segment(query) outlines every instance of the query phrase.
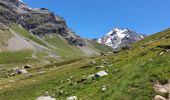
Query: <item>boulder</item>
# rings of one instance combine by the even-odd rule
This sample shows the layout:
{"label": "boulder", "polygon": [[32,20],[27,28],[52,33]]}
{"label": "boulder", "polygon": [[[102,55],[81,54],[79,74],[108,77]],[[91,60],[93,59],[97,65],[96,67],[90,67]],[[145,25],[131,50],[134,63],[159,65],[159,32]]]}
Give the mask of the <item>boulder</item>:
{"label": "boulder", "polygon": [[50,97],[52,96],[41,96],[36,99],[37,100],[55,100],[57,99]]}
{"label": "boulder", "polygon": [[24,74],[28,73],[27,70],[23,69],[19,69],[17,72],[17,74]]}
{"label": "boulder", "polygon": [[103,71],[100,71],[96,73],[95,76],[96,77],[102,77],[108,75],[107,72]]}
{"label": "boulder", "polygon": [[154,91],[157,93],[168,93],[168,92],[164,87],[164,86],[160,84],[156,84],[155,86],[154,84]]}
{"label": "boulder", "polygon": [[170,93],[170,80],[168,80],[168,83],[164,84],[163,85],[158,82],[155,84],[154,85],[154,91],[157,93]]}
{"label": "boulder", "polygon": [[77,100],[79,99],[75,96],[71,96],[67,98],[65,99],[67,100]]}
{"label": "boulder", "polygon": [[167,100],[167,99],[159,95],[156,95],[153,100]]}

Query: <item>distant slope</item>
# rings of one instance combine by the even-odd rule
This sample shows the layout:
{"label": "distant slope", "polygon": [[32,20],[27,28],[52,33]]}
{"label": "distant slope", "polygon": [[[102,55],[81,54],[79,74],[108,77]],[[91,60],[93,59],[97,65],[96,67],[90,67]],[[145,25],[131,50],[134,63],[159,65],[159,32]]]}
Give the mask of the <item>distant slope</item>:
{"label": "distant slope", "polygon": [[94,49],[96,48],[101,52],[111,52],[113,49],[110,47],[102,44],[95,41],[90,40],[86,40],[86,42],[92,45]]}
{"label": "distant slope", "polygon": [[[51,64],[46,66],[35,67],[28,71],[34,76],[28,78],[23,75],[18,75],[7,78],[0,79],[0,85],[1,89],[0,94],[0,99],[7,100],[23,100],[34,99],[45,94],[53,97],[57,99],[64,99],[71,96],[77,96],[78,99],[85,100],[138,100],[151,100],[159,93],[154,92],[153,86],[155,82],[159,81],[161,85],[167,83],[170,77],[169,71],[170,67],[170,29],[155,34],[133,44],[121,50],[109,55],[100,56],[96,58],[89,58],[81,60],[75,60],[58,63]],[[92,75],[100,71],[106,71],[107,76],[99,77],[94,77]],[[36,72],[40,69],[39,68],[47,72],[44,74],[40,74]],[[168,99],[168,94],[159,94]],[[15,82],[8,82],[12,79]],[[95,66],[105,66],[100,68]]]}

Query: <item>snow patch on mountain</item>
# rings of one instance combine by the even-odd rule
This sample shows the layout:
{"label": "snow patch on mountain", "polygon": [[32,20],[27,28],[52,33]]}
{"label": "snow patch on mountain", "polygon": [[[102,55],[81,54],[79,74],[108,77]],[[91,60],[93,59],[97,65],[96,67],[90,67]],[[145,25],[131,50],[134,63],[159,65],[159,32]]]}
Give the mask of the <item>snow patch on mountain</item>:
{"label": "snow patch on mountain", "polygon": [[18,1],[23,3],[23,1],[22,0],[18,0]]}
{"label": "snow patch on mountain", "polygon": [[141,40],[141,39],[145,37],[142,35],[140,35],[133,31],[129,29],[124,29],[116,28],[112,30],[105,35],[102,39],[98,39],[98,43],[101,43],[109,46],[113,48],[114,49],[120,48],[134,42]]}

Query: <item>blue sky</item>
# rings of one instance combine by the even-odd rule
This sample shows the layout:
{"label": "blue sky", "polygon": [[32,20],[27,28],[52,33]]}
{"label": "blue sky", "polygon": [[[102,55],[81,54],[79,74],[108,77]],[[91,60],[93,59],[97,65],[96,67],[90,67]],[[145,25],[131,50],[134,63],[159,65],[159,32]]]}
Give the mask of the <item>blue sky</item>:
{"label": "blue sky", "polygon": [[63,17],[67,22],[68,26],[72,29],[79,35],[80,35],[81,37],[93,39],[91,38],[97,38],[102,37],[105,33],[109,32],[112,28],[118,27],[123,28],[129,28],[139,33],[147,34],[151,34],[157,32],[158,32],[167,28],[170,28],[170,0],[22,0],[31,7],[35,8],[39,8],[42,7],[47,8],[52,11],[57,15],[59,15]]}

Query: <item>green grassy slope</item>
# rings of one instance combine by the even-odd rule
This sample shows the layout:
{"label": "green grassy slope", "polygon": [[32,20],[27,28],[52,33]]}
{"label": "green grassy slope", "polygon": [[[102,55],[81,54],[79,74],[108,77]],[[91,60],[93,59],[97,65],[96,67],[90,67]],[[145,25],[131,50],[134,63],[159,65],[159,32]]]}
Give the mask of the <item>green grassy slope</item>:
{"label": "green grassy slope", "polygon": [[86,42],[90,44],[95,48],[96,48],[101,52],[109,52],[113,50],[111,47],[98,43],[95,41],[89,40],[85,40],[88,41]]}
{"label": "green grassy slope", "polygon": [[83,56],[83,53],[77,48],[79,47],[69,45],[66,40],[65,40],[59,35],[52,35],[50,36],[45,36],[43,40],[44,40],[54,47],[55,48],[51,48],[57,52],[57,54],[58,54],[64,59],[66,60],[72,58],[70,59],[79,58]]}
{"label": "green grassy slope", "polygon": [[[81,100],[151,100],[155,94],[153,91],[153,81],[159,81],[164,84],[170,77],[169,68],[170,70],[170,54],[165,47],[170,45],[170,29],[159,33],[148,37],[142,40],[131,45],[131,48],[128,50],[122,50],[118,53],[111,54],[107,56],[101,56],[94,58],[74,59],[76,60],[62,62],[45,66],[34,67],[33,69],[29,70],[29,73],[33,74],[33,76],[28,78],[23,75],[19,75],[7,78],[2,78],[0,81],[0,89],[1,87],[0,95],[0,99],[5,100],[34,100],[38,97],[45,94],[48,90],[48,95],[59,99],[63,99],[67,97],[75,95]],[[88,76],[97,72],[103,70],[107,72],[108,76],[101,77],[96,79],[87,79]],[[39,74],[36,72],[40,69],[47,71],[45,74]],[[94,67],[99,65],[104,65],[106,68],[96,69]],[[101,91],[103,86],[106,86],[106,91]],[[97,63],[94,65],[89,62],[94,61],[93,60]],[[160,52],[164,52],[163,55],[160,55]],[[9,80],[16,81],[11,83]],[[105,65],[104,62],[108,62]]]}

